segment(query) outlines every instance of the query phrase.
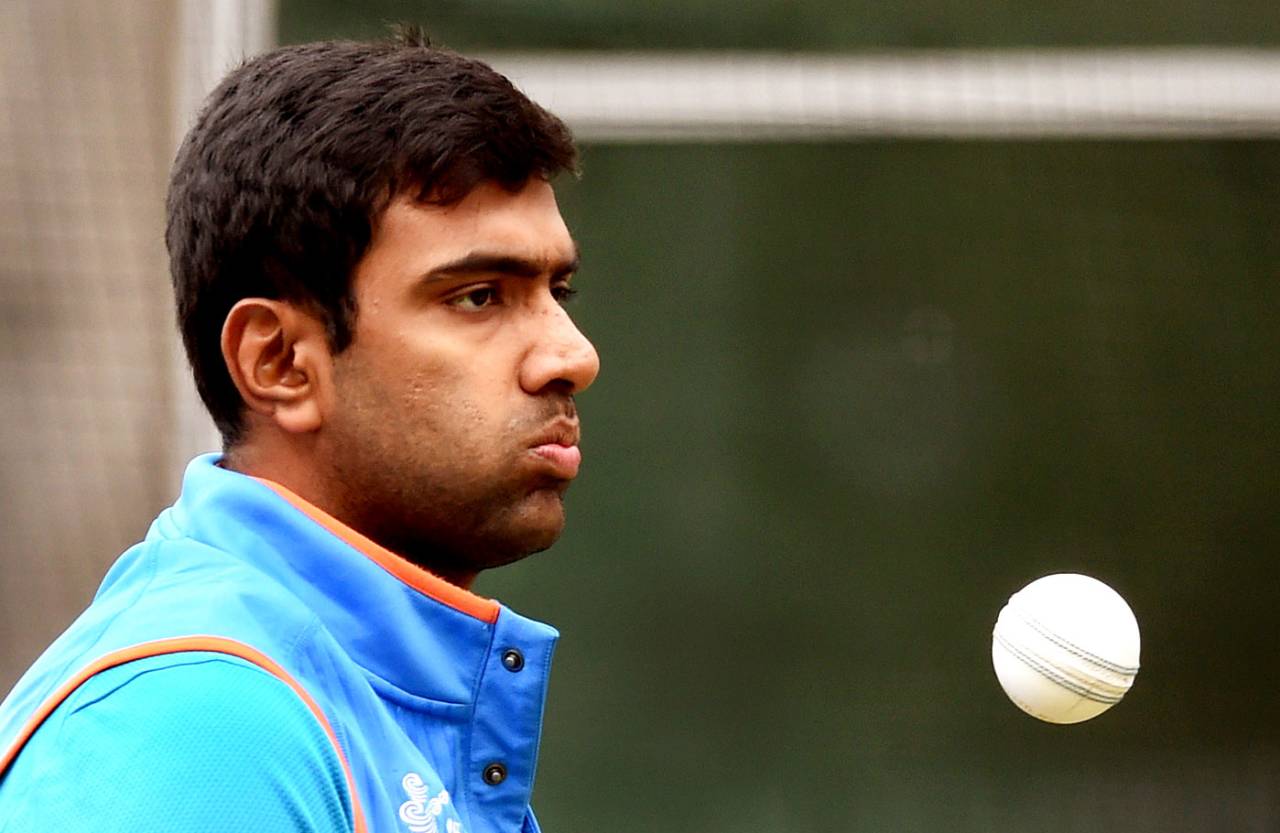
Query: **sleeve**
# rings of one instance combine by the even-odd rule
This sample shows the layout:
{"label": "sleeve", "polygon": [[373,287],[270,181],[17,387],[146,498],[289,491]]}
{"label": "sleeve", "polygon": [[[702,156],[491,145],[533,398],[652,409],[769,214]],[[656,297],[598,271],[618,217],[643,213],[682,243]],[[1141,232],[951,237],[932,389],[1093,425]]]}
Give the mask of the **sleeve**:
{"label": "sleeve", "polygon": [[287,684],[248,662],[215,654],[157,657],[132,662],[94,676],[62,703],[27,743],[0,786],[0,832],[5,833],[90,833],[132,833],[142,830],[213,833],[352,833],[352,801],[341,759],[319,721]]}

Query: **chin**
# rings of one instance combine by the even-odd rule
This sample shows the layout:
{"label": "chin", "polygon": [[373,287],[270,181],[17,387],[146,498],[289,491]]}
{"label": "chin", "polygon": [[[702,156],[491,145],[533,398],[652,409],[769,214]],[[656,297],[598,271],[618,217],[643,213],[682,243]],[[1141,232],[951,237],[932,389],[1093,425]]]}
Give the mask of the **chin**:
{"label": "chin", "polygon": [[483,561],[474,568],[480,570],[490,570],[508,565],[549,549],[559,539],[559,531],[553,533],[531,534],[512,540],[506,540],[489,548],[478,561]]}
{"label": "chin", "polygon": [[518,557],[529,555],[546,550],[556,543],[562,534],[564,527],[562,516],[557,522],[528,528],[521,531],[516,540],[512,549],[521,553]]}
{"label": "chin", "polygon": [[557,495],[548,505],[533,507],[526,506],[515,518],[510,518],[506,528],[493,538],[493,544],[488,548],[491,562],[488,567],[502,566],[550,548],[560,537],[566,524],[563,507]]}

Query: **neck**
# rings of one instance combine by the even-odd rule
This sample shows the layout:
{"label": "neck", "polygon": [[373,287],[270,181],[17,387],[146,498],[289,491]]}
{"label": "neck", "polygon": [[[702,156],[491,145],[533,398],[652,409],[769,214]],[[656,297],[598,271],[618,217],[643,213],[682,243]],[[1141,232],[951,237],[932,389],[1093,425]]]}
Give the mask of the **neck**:
{"label": "neck", "polygon": [[464,590],[470,590],[479,574],[475,571],[465,571],[441,567],[435,563],[435,559],[420,557],[418,553],[407,553],[393,542],[386,540],[373,529],[368,529],[343,508],[343,502],[326,478],[288,454],[268,454],[256,446],[234,446],[225,452],[219,464],[223,468],[273,483],[283,487],[339,523],[357,532],[399,557]]}

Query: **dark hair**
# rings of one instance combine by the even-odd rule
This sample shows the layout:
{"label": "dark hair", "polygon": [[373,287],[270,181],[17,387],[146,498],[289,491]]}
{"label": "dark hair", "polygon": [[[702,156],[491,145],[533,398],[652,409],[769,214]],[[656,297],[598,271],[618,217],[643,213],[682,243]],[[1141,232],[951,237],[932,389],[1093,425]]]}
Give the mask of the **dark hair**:
{"label": "dark hair", "polygon": [[332,351],[340,352],[350,344],[356,312],[350,277],[368,246],[376,223],[391,198],[407,192],[431,203],[449,204],[464,198],[480,181],[493,180],[514,191],[530,179],[575,170],[576,154],[569,129],[484,63],[429,44],[416,30],[402,30],[396,39],[373,43],[327,42],[285,47],[248,61],[229,74],[212,93],[177,154],[168,192],[166,237],[180,329],[199,393],[229,448],[241,437],[244,407],[220,351],[221,330],[229,310],[243,297],[266,297],[303,304],[325,323]]}

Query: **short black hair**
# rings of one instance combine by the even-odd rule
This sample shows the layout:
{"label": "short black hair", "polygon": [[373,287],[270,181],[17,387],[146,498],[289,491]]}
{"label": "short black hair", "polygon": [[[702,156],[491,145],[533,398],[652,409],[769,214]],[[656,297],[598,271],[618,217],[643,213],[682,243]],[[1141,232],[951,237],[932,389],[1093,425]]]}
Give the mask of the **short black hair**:
{"label": "short black hair", "polygon": [[178,151],[168,188],[166,237],[179,326],[199,393],[229,449],[242,437],[244,406],[220,352],[221,329],[231,308],[243,297],[266,297],[300,303],[324,322],[332,351],[341,352],[351,343],[356,308],[350,280],[353,269],[368,247],[376,223],[391,199],[408,192],[427,202],[447,205],[462,199],[481,181],[495,181],[514,191],[532,178],[576,170],[576,149],[565,123],[523,95],[509,80],[484,63],[433,45],[415,29],[402,29],[395,38],[374,42],[333,41],[284,47],[245,62],[227,76],[211,94]]}

